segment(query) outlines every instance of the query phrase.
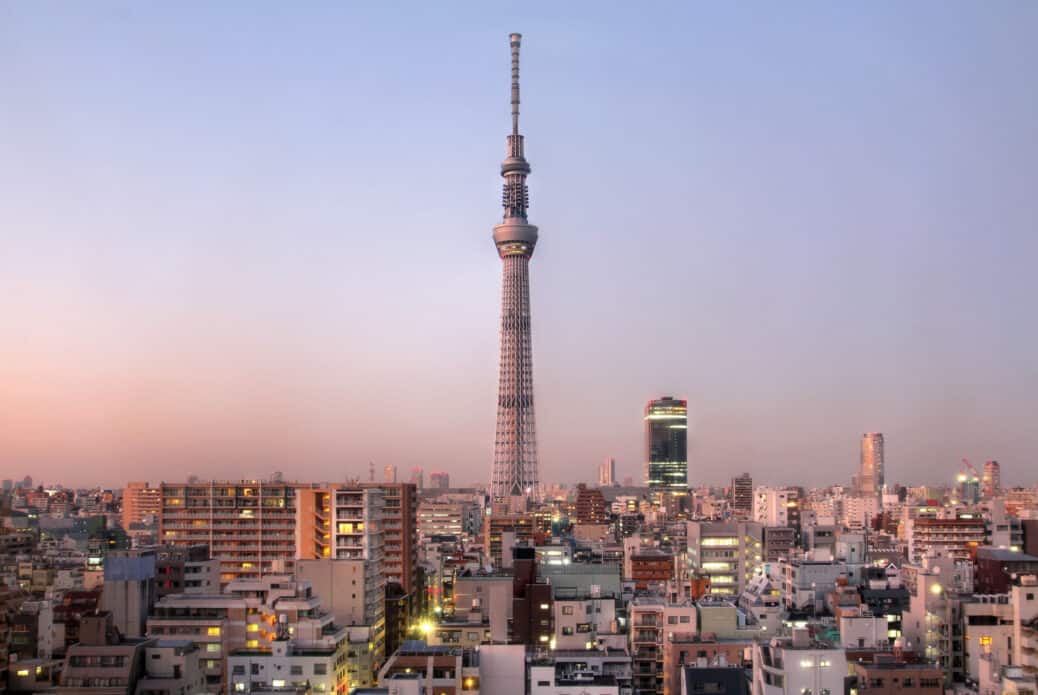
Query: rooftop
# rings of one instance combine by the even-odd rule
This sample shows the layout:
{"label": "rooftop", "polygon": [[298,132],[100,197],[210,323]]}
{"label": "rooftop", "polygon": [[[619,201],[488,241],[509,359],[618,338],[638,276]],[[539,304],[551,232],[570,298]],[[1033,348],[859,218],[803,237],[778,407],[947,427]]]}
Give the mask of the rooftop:
{"label": "rooftop", "polygon": [[1038,557],[1017,551],[1013,551],[1006,549],[983,546],[977,549],[977,559],[984,559],[993,560],[1001,562],[1033,562],[1038,563]]}

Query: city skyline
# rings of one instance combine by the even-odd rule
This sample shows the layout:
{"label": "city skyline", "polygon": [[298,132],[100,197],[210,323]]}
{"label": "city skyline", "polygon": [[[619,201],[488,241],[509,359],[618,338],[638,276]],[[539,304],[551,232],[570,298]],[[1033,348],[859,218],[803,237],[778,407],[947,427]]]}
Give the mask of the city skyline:
{"label": "city skyline", "polygon": [[[523,71],[537,86],[524,127],[536,143],[538,222],[552,230],[552,248],[533,269],[541,480],[592,480],[603,456],[616,457],[618,478],[643,479],[641,407],[661,392],[689,400],[688,483],[724,484],[743,470],[762,482],[845,483],[857,469],[860,432],[882,431],[888,440],[887,482],[951,483],[960,459],[1001,461],[1004,485],[1030,484],[1038,443],[1029,415],[1037,409],[1033,273],[1038,97],[1024,85],[1038,50],[1026,37],[1038,10],[919,4],[908,9],[786,8],[763,27],[741,8],[605,9],[592,20],[575,7],[517,12],[478,11],[449,22],[420,12],[399,22],[384,10],[316,7],[287,16],[277,10],[134,8],[7,6],[0,9],[8,108],[0,118],[0,157],[20,164],[0,172],[9,203],[0,210],[5,249],[0,288],[11,309],[0,331],[0,465],[11,476],[74,484],[185,477],[244,479],[281,469],[294,479],[365,479],[368,465],[445,470],[458,482],[486,480],[492,452],[498,278],[486,242],[503,102],[501,39],[517,28],[529,44]],[[435,162],[437,177],[403,185],[418,160]],[[926,21],[925,40],[911,30]]]}

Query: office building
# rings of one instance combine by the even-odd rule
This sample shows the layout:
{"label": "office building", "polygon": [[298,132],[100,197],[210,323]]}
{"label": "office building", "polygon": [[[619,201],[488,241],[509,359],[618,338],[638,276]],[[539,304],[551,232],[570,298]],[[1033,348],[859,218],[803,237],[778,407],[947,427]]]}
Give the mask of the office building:
{"label": "office building", "polygon": [[449,473],[440,471],[430,473],[430,489],[450,489],[450,480]]}
{"label": "office building", "polygon": [[994,460],[989,460],[984,463],[982,476],[981,487],[982,496],[987,500],[1000,495],[1002,491],[1001,487],[1000,464]]}
{"label": "office building", "polygon": [[687,442],[687,401],[666,397],[649,401],[644,414],[645,434],[646,483],[653,491],[687,492],[688,486]]}
{"label": "office building", "polygon": [[864,433],[860,445],[860,464],[859,473],[855,477],[853,486],[857,494],[873,496],[881,494],[885,480],[884,438],[882,432]]}
{"label": "office building", "polygon": [[687,556],[689,565],[709,580],[706,593],[712,596],[728,596],[733,598],[740,595],[763,563],[763,526],[755,522],[732,522],[688,521],[686,525]]}
{"label": "office building", "polygon": [[397,467],[394,465],[386,465],[384,468],[384,482],[389,483],[397,483]]}
{"label": "office building", "polygon": [[610,487],[616,485],[615,458],[607,457],[603,462],[599,464],[598,473],[598,483],[600,487]]}

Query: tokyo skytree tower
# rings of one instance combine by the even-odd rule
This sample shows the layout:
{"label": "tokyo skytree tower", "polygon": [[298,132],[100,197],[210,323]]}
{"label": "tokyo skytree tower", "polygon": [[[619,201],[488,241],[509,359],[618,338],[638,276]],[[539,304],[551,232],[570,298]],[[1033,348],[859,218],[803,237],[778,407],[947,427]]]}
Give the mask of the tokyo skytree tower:
{"label": "tokyo skytree tower", "polygon": [[535,429],[528,266],[538,237],[537,227],[528,223],[527,214],[529,199],[526,178],[531,169],[524,156],[524,138],[519,132],[519,55],[521,34],[510,34],[512,83],[511,90],[512,131],[507,140],[507,152],[500,171],[503,178],[503,221],[494,227],[493,238],[502,262],[502,289],[498,405],[491,492],[493,500],[521,496],[539,499],[539,478]]}

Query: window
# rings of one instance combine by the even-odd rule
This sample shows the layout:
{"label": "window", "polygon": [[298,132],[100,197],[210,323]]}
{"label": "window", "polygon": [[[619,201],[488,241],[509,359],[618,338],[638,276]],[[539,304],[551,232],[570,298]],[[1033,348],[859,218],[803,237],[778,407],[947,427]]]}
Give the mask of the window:
{"label": "window", "polygon": [[218,653],[222,646],[218,643],[207,643],[206,646],[206,651],[209,653]]}
{"label": "window", "polygon": [[221,630],[219,626],[212,626],[207,628],[207,636],[213,637],[216,636],[220,636]]}
{"label": "window", "polygon": [[244,665],[234,665],[232,671],[232,675],[244,675],[245,671]]}
{"label": "window", "polygon": [[250,664],[250,671],[251,675],[259,675],[260,667],[261,666],[257,663],[254,663]]}
{"label": "window", "polygon": [[925,688],[936,688],[941,687],[941,683],[940,679],[924,678],[920,678],[920,687]]}
{"label": "window", "polygon": [[573,615],[573,606],[563,606],[562,609],[562,614],[565,615]]}
{"label": "window", "polygon": [[678,617],[676,616],[668,616],[667,622],[671,625],[675,625],[678,624]]}
{"label": "window", "polygon": [[679,616],[679,623],[683,624],[687,624],[690,623],[690,616],[686,615],[681,615],[683,616]]}
{"label": "window", "polygon": [[905,688],[914,688],[915,686],[914,679],[910,677],[903,678],[902,687]]}
{"label": "window", "polygon": [[301,665],[291,665],[290,670],[290,675],[296,676],[298,675],[302,675],[303,669]]}
{"label": "window", "polygon": [[313,666],[313,671],[314,675],[327,675],[327,664],[323,663],[315,663]]}
{"label": "window", "polygon": [[538,686],[541,687],[550,687],[551,683],[548,681],[538,681]]}

